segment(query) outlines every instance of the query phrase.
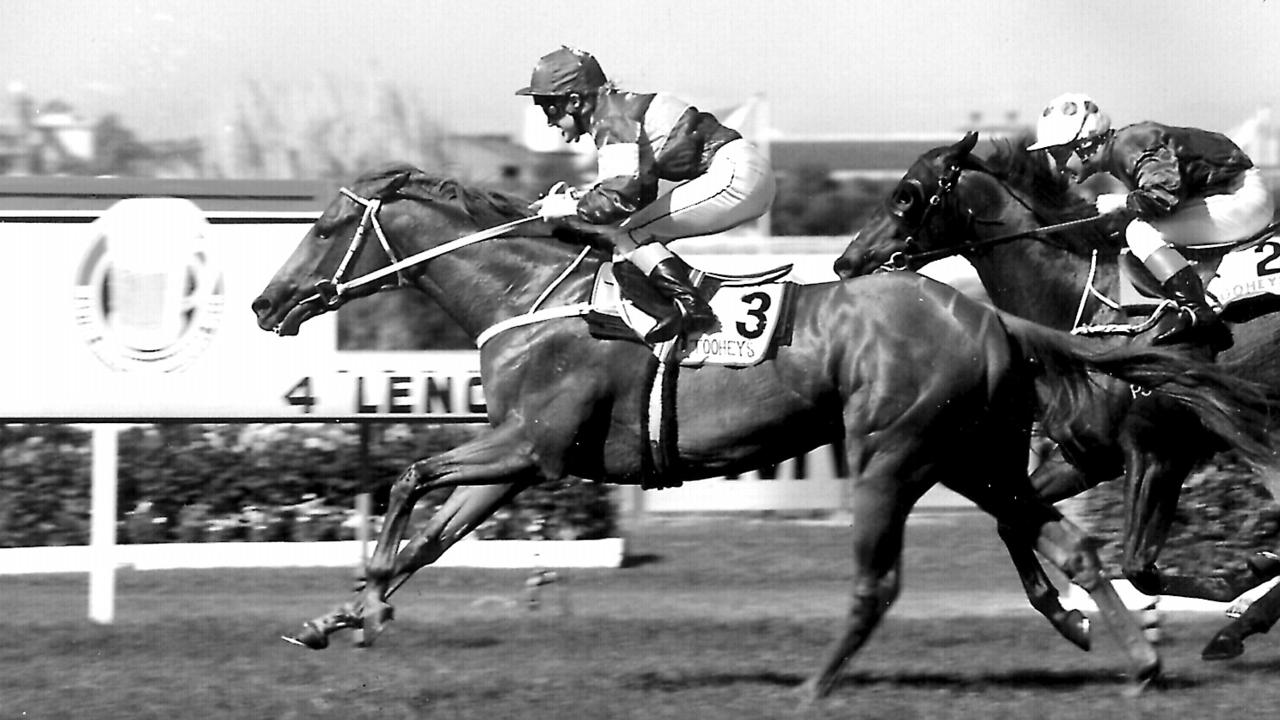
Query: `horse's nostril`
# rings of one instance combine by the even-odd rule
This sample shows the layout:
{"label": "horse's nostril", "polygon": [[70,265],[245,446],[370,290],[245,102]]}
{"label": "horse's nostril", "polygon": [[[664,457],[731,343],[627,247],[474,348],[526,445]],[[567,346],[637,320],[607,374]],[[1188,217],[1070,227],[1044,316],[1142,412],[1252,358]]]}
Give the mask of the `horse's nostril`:
{"label": "horse's nostril", "polygon": [[269,299],[264,296],[260,296],[252,302],[251,309],[256,315],[260,315],[271,309],[272,303]]}

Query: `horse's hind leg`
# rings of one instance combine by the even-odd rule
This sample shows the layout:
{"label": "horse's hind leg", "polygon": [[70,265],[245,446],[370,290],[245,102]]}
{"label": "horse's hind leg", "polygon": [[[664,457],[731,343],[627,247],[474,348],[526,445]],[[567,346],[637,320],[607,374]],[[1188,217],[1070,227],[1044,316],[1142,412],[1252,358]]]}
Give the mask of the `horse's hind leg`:
{"label": "horse's hind leg", "polygon": [[898,595],[900,580],[900,559],[905,518],[911,503],[904,503],[892,473],[878,473],[873,470],[855,479],[851,502],[853,518],[853,578],[852,603],[843,628],[831,645],[819,670],[800,688],[804,702],[811,702],[829,693],[841,669],[853,654],[863,645]]}
{"label": "horse's hind leg", "polygon": [[1006,526],[1000,524],[998,531],[1007,548],[1030,604],[1047,619],[1060,634],[1081,649],[1088,651],[1091,647],[1089,619],[1077,609],[1067,610],[1061,605],[1058,592],[1045,572],[1026,539],[1018,537]]}
{"label": "horse's hind leg", "polygon": [[[1040,555],[1057,567],[1074,583],[1086,590],[1097,605],[1103,623],[1117,639],[1130,660],[1136,689],[1140,689],[1160,672],[1159,655],[1144,636],[1136,617],[1125,607],[1105,573],[1095,548],[1097,543],[1064,517],[1053,507],[1037,498],[1027,478],[1025,467],[1006,461],[1002,453],[994,450],[986,453],[972,452],[986,462],[985,472],[969,472],[967,481],[952,486],[997,519],[1002,527],[1002,535],[1009,544],[1033,545]],[[1016,446],[1016,426],[1011,425],[1005,429],[1011,438],[1001,444],[999,432],[989,433],[993,449]]]}
{"label": "horse's hind leg", "polygon": [[1045,506],[1044,510],[1057,515],[1057,519],[1046,518],[1036,521],[1033,514],[1022,511],[1013,511],[1010,521],[1036,536],[1037,550],[1065,573],[1070,580],[1085,590],[1095,602],[1103,622],[1125,651],[1131,661],[1134,693],[1159,674],[1160,662],[1157,652],[1144,635],[1137,619],[1124,605],[1104,571],[1095,549],[1097,542],[1051,508]]}

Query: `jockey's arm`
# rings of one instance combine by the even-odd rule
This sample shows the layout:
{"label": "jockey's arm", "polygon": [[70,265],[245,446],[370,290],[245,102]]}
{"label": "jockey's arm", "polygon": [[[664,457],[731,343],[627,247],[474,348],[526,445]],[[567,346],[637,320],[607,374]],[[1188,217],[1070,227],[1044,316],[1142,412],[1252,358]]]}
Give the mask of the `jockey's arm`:
{"label": "jockey's arm", "polygon": [[658,178],[652,151],[643,135],[642,119],[625,112],[606,112],[609,108],[605,105],[603,115],[598,122],[595,130],[599,167],[597,183],[587,191],[579,203],[577,216],[593,224],[616,224],[654,200],[658,193]]}
{"label": "jockey's arm", "polygon": [[1121,153],[1133,179],[1134,188],[1129,192],[1126,202],[1127,208],[1140,218],[1151,219],[1168,216],[1176,210],[1181,198],[1182,183],[1178,157],[1166,139],[1152,130],[1125,138]]}

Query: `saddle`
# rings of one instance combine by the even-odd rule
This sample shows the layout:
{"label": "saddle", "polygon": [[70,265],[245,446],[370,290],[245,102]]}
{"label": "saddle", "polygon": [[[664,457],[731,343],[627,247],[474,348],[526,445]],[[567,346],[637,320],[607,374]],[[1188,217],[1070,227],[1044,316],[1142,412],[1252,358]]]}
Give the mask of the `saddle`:
{"label": "saddle", "polygon": [[[755,273],[735,275],[693,270],[690,279],[715,312],[718,323],[710,330],[686,340],[678,337],[651,347],[652,358],[646,371],[648,401],[642,407],[642,442],[649,451],[643,455],[640,485],[646,489],[673,488],[683,484],[675,470],[679,465],[676,395],[679,374],[682,368],[715,365],[733,368],[750,367],[772,356],[777,347],[790,343],[795,283],[784,280],[794,266],[786,265]],[[667,302],[632,263],[603,263],[596,276],[586,316],[590,333],[597,338],[644,343],[643,338],[667,309]]]}
{"label": "saddle", "polygon": [[[795,283],[783,280],[792,270],[792,264],[748,274],[724,274],[695,269],[690,277],[698,291],[710,304],[717,317],[717,326],[683,343],[680,338],[653,347],[654,354],[666,363],[677,358],[682,366],[721,365],[731,367],[745,367],[757,364],[770,356],[777,345],[786,343],[790,336],[791,301]],[[591,334],[601,339],[619,339],[640,342],[667,309],[669,301],[658,293],[635,265],[624,263],[604,263],[597,273],[592,291],[587,319]]]}
{"label": "saddle", "polygon": [[[1218,305],[1220,312],[1226,312],[1234,306],[1252,305],[1260,302],[1280,302],[1280,240],[1277,236],[1280,223],[1273,223],[1259,232],[1242,240],[1199,246],[1182,246],[1178,248],[1200,277],[1205,286],[1207,298]],[[1159,283],[1143,264],[1126,249],[1120,256],[1119,304],[1130,315],[1152,313],[1166,302]]]}

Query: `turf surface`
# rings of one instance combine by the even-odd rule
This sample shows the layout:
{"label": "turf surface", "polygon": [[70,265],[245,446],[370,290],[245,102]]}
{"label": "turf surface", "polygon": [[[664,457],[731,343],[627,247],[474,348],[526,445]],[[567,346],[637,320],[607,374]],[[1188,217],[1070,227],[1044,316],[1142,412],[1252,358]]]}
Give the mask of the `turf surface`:
{"label": "turf surface", "polygon": [[[830,524],[704,518],[648,521],[629,530],[630,568],[572,571],[543,591],[539,611],[526,609],[523,571],[427,570],[396,597],[398,618],[372,650],[355,650],[343,635],[325,652],[304,651],[277,640],[279,635],[344,598],[352,573],[334,570],[157,572],[121,572],[117,623],[103,628],[87,623],[83,576],[0,577],[0,605],[7,627],[0,653],[0,718],[658,718],[741,719],[797,716],[794,690],[816,663],[846,605],[848,528]],[[1082,653],[1059,638],[1024,604],[989,519],[968,512],[923,516],[910,524],[903,596],[877,634],[847,670],[831,698],[798,717],[941,718],[1225,717],[1267,715],[1280,697],[1280,647],[1267,635],[1251,640],[1242,660],[1203,664],[1197,654],[1222,618],[1175,615],[1166,620],[1166,678],[1161,687],[1132,702],[1121,698],[1124,658],[1106,637],[1097,637],[1093,653]]]}

